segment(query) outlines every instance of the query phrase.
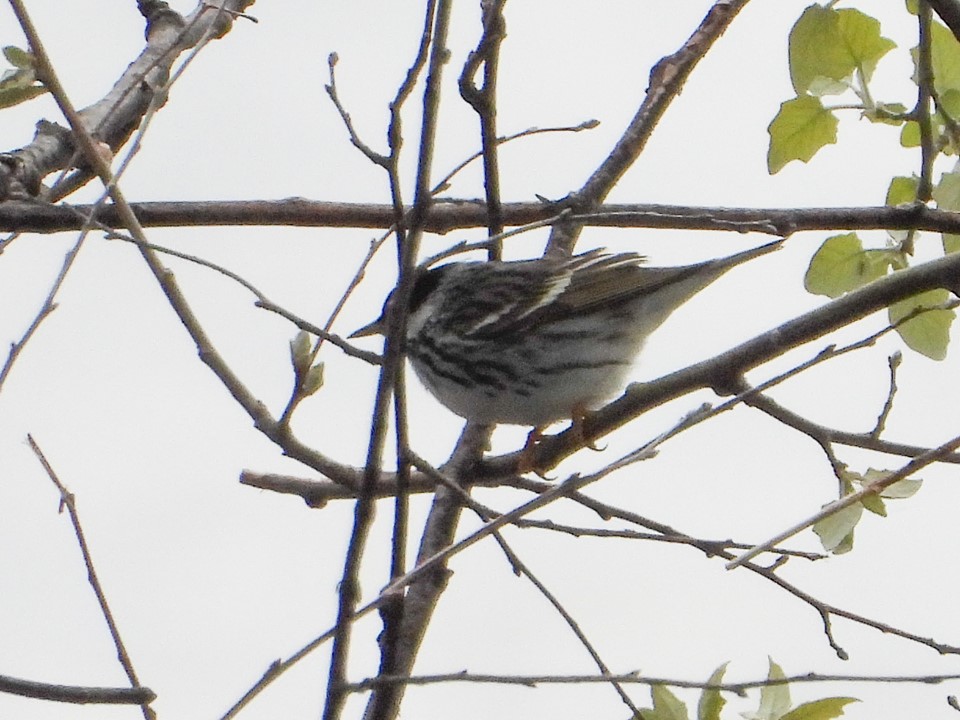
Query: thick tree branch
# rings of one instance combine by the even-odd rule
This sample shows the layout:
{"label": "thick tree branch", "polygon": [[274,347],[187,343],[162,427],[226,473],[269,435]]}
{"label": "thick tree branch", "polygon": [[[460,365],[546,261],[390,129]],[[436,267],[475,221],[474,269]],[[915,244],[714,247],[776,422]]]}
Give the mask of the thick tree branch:
{"label": "thick tree branch", "polygon": [[[952,255],[889,275],[845,296],[787,322],[715,357],[670,374],[649,383],[635,383],[628,387],[623,396],[585,419],[581,426],[544,439],[533,451],[535,467],[549,468],[593,440],[610,432],[650,409],[697,389],[712,388],[723,394],[736,385],[742,374],[794,348],[854,322],[899,300],[936,288],[945,288],[956,294],[960,291],[960,255]],[[481,476],[500,476],[514,473],[520,458],[520,452],[484,461],[478,470]]]}
{"label": "thick tree branch", "polygon": [[[93,105],[78,111],[80,121],[90,134],[116,152],[127,140],[137,127],[158,93],[166,92],[166,82],[174,63],[180,55],[208,37],[221,37],[229,30],[234,13],[240,13],[255,0],[225,0],[223,13],[210,3],[202,2],[190,16],[183,18],[170,10],[151,16],[147,32],[147,44],[140,56],[129,65],[107,95]],[[33,142],[8,154],[17,160],[14,165],[4,164],[9,170],[12,166],[16,171],[0,174],[0,200],[11,198],[21,199],[37,194],[39,181],[51,173],[74,166],[78,157],[74,135],[55,123],[40,121]],[[85,180],[95,176],[86,164],[83,174]]]}
{"label": "thick tree branch", "polygon": [[[584,226],[746,232],[785,236],[801,231],[850,230],[922,230],[934,232],[960,233],[960,213],[929,208],[922,205],[893,207],[773,208],[740,208],[646,204],[609,204],[598,206],[594,213],[566,216],[568,220]],[[132,203],[132,208],[142,227],[268,226],[392,229],[397,216],[392,205],[312,201],[300,197],[274,201],[260,200]],[[32,201],[8,201],[0,204],[0,231],[46,233],[73,231],[81,229],[95,207],[88,205],[54,205]],[[425,232],[444,234],[456,230],[486,227],[489,219],[482,200],[440,201],[425,211],[420,224]],[[503,223],[510,228],[555,219],[559,211],[555,204],[520,202],[502,204]],[[98,209],[97,220],[110,227],[123,226],[117,208],[108,206]]]}
{"label": "thick tree branch", "polygon": [[83,704],[126,704],[145,705],[155,700],[155,694],[147,687],[119,688],[74,686],[44,683],[0,675],[0,693],[5,693],[49,701]]}

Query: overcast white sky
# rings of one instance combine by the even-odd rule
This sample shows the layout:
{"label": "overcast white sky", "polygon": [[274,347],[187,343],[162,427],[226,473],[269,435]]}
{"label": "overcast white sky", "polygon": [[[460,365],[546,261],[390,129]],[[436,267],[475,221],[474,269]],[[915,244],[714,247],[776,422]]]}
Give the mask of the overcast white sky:
{"label": "overcast white sky", "polygon": [[[353,506],[337,502],[322,510],[237,484],[241,469],[313,476],[262,438],[204,365],[132,246],[91,236],[58,299],[59,307],[23,353],[0,397],[0,674],[65,684],[124,685],[57,495],[23,439],[31,432],[77,500],[101,576],[141,680],[160,695],[154,706],[161,718],[216,719],[279,657],[287,656],[331,625]],[[383,150],[387,108],[419,39],[420,3],[260,1],[250,9],[260,24],[243,23],[204,51],[173,90],[122,185],[131,201],[284,198],[387,202],[386,178],[355,150],[325,93],[327,55],[339,53],[338,88],[364,140]],[[906,673],[956,671],[956,660],[836,619],[833,630],[852,660],[837,661],[812,610],[764,581],[676,545],[575,538],[507,528],[506,538],[580,621],[611,669],[702,681],[725,660],[732,680],[762,677],[770,654],[789,672]],[[785,38],[806,2],[754,0],[697,70],[610,201],[773,207],[881,204],[890,177],[917,171],[919,155],[897,149],[897,130],[844,117],[838,145],[771,178],[765,173],[766,126],[790,91]],[[593,132],[527,139],[502,151],[503,194],[509,201],[562,196],[579,186],[616,140],[638,105],[652,63],[679,48],[711,3],[571,2],[509,1],[499,101],[501,132],[601,120]],[[656,460],[635,466],[592,488],[593,495],[700,537],[757,542],[813,513],[836,493],[830,469],[812,441],[742,408],[667,443]],[[855,553],[814,564],[791,561],[784,576],[827,602],[943,642],[960,644],[955,603],[956,470],[925,470],[921,493],[860,526]],[[514,577],[498,548],[486,541],[459,558],[421,655],[417,672],[588,673],[595,669],[562,622],[526,581]],[[229,266],[282,305],[319,323],[325,319],[376,232],[277,228],[151,229],[150,239]],[[784,251],[733,272],[684,308],[650,341],[634,379],[649,379],[712,355],[823,302],[802,292],[802,272],[824,233],[792,237]],[[289,393],[288,324],[254,307],[247,291],[201,267],[169,261],[218,348],[269,406],[277,412]],[[100,98],[142,47],[142,22],[131,3],[68,3],[34,0],[27,5],[77,106]],[[406,718],[621,718],[626,711],[609,687],[520,688],[451,684],[409,690],[403,712]],[[812,419],[858,432],[870,429],[887,391],[886,357],[898,344],[887,338],[873,354],[848,357],[781,387],[774,396]],[[374,371],[327,348],[327,386],[300,408],[294,427],[300,437],[343,462],[362,463],[376,377]],[[901,394],[889,426],[891,439],[933,446],[956,434],[956,359],[937,364],[908,352],[900,374]],[[36,312],[74,235],[20,237],[0,257],[0,339],[16,341]],[[580,248],[638,249],[660,265],[723,256],[766,240],[757,236],[595,229],[584,232]],[[867,701],[846,711],[851,719],[946,713],[945,687],[796,687],[795,698],[855,695]],[[319,717],[329,651],[321,648],[243,713],[247,720]],[[901,45],[877,71],[884,99],[912,105],[909,58],[916,30],[897,2],[866,0],[855,5],[883,19],[883,32]],[[595,468],[660,433],[711,396],[705,392],[649,413],[557,473]],[[417,388],[412,395],[412,437],[419,454],[442,463],[460,430],[460,422]],[[442,113],[436,167],[440,175],[477,148],[476,118],[450,93]],[[33,719],[138,718],[138,709],[63,706],[0,695],[0,717]],[[336,329],[347,333],[375,315],[392,281],[390,251],[382,255]],[[27,144],[37,118],[60,119],[51,100],[43,99],[0,113],[0,150]],[[388,574],[390,512],[384,505],[367,551],[364,598],[373,598]],[[477,36],[477,3],[457,3],[447,80],[451,88]],[[358,679],[376,670],[375,620],[355,632],[352,675]],[[570,505],[556,505],[540,516],[583,525],[600,522]],[[511,257],[535,257],[547,235],[531,233],[508,245]],[[0,5],[0,44],[25,45],[7,5]],[[526,497],[503,489],[477,493],[483,502],[505,511]],[[479,169],[459,177],[449,196],[479,196]],[[494,437],[498,450],[518,448],[526,430],[505,428]],[[759,379],[817,353],[825,340],[772,365]],[[841,458],[860,471],[883,462],[845,449]],[[858,339],[883,323],[876,318],[834,339]],[[407,118],[410,189],[417,117]],[[429,239],[430,253],[466,236],[459,234]],[[358,717],[366,697],[353,698],[344,717]],[[419,497],[413,507],[415,529],[429,505]],[[809,531],[790,547],[818,549]],[[465,514],[464,534],[478,525]]]}

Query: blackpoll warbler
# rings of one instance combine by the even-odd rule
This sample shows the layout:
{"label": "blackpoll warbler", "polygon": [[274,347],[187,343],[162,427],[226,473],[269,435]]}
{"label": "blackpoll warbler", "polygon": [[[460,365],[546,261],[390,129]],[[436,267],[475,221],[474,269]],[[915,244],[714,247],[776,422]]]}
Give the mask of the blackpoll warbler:
{"label": "blackpoll warbler", "polygon": [[[502,423],[540,427],[562,419],[578,418],[619,391],[645,339],[677,308],[732,267],[778,248],[782,240],[740,253],[695,265],[660,268],[642,266],[643,257],[633,253],[609,254],[596,250],[569,257],[553,257],[517,262],[455,262],[421,272],[412,289],[406,331],[406,353],[423,385],[447,408],[466,419],[485,424]],[[352,334],[352,338],[382,333],[392,295],[379,319]]]}

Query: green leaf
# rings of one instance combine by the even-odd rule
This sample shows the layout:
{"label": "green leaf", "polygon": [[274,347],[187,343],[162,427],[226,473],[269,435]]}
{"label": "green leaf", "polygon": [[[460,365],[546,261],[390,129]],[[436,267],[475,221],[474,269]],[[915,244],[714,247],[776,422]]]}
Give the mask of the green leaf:
{"label": "green leaf", "polygon": [[907,109],[903,104],[897,103],[887,103],[877,102],[873,108],[867,108],[862,114],[872,122],[899,126],[906,123],[905,116]]}
{"label": "green leaf", "polygon": [[836,143],[838,121],[831,111],[826,110],[818,98],[806,94],[781,103],[779,112],[768,127],[770,142],[767,161],[769,174],[775,174],[793,159],[807,162],[825,145]]}
{"label": "green leaf", "polygon": [[789,39],[789,64],[792,83],[797,94],[838,94],[846,89],[848,81],[857,70],[861,71],[865,80],[869,80],[880,58],[895,47],[895,43],[880,35],[880,25],[877,20],[855,9],[836,9],[811,4],[792,27]]}
{"label": "green leaf", "polygon": [[817,700],[801,704],[783,716],[778,720],[831,720],[844,714],[844,706],[853,702],[859,702],[859,699],[850,697],[835,697]]}
{"label": "green leaf", "polygon": [[851,530],[833,550],[831,551],[833,555],[842,555],[850,552],[853,550],[854,544],[855,530]]}
{"label": "green leaf", "polygon": [[[960,90],[960,45],[950,30],[935,20],[931,25],[931,61],[934,78],[934,88],[941,97],[951,90]],[[917,58],[916,47],[912,52],[916,68]]]}
{"label": "green leaf", "polygon": [[894,206],[906,204],[910,204],[916,201],[919,179],[916,175],[908,177],[902,176],[898,176],[891,179],[886,196],[885,204],[889,206]]}
{"label": "green leaf", "polygon": [[309,333],[301,329],[290,342],[290,349],[291,361],[295,371],[298,376],[303,375],[309,368],[310,363],[312,359],[312,346]]}
{"label": "green leaf", "polygon": [[[887,516],[886,505],[883,499],[900,499],[909,498],[917,492],[922,484],[922,479],[904,478],[883,489],[878,493],[871,493],[864,495],[861,501],[865,509],[875,514],[883,517]],[[863,488],[875,483],[884,481],[891,477],[893,471],[869,468],[862,474],[848,470],[844,472],[844,495],[854,491],[854,486]]]}
{"label": "green leaf", "polygon": [[953,130],[960,115],[960,90],[950,89],[941,95],[938,99],[936,110],[932,116],[934,142],[941,144],[943,153],[949,155],[957,154],[960,149],[957,144],[957,139]]}
{"label": "green leaf", "polygon": [[861,502],[865,510],[882,517],[886,517],[887,513],[885,504],[879,495],[872,493],[868,493],[862,497]]}
{"label": "green leaf", "polygon": [[2,48],[4,56],[10,64],[19,69],[31,69],[35,67],[35,61],[34,56],[30,53],[14,46],[6,46]]}
{"label": "green leaf", "polygon": [[4,55],[15,68],[6,70],[0,76],[0,109],[17,105],[47,92],[46,88],[37,82],[33,56],[28,53],[13,46],[7,46],[2,49]]}
{"label": "green leaf", "polygon": [[950,117],[955,119],[960,116],[960,89],[950,89],[938,98],[937,105],[945,111]]}
{"label": "green leaf", "polygon": [[902,147],[907,148],[919,147],[921,144],[921,137],[919,124],[915,121],[911,120],[906,122],[901,129],[900,138],[900,143]]}
{"label": "green leaf", "polygon": [[655,685],[650,688],[654,706],[653,709],[641,709],[640,713],[643,720],[689,720],[685,705],[665,686]]}
{"label": "green leaf", "polygon": [[[854,72],[855,68],[850,55],[842,45],[839,33],[837,11],[817,5],[812,5],[807,7],[792,28],[789,37],[789,66],[792,84],[797,94],[801,95],[809,91],[814,82],[819,78],[838,80],[848,77]],[[839,92],[846,89],[845,85],[838,83]]]}
{"label": "green leaf", "polygon": [[[750,720],[777,720],[790,709],[791,702],[788,684],[783,683],[773,685],[766,685],[761,688],[759,707],[755,713],[744,714],[745,717],[749,716]],[[769,667],[767,680],[782,680],[786,677],[781,667],[768,657]]]}
{"label": "green leaf", "polygon": [[947,290],[938,288],[895,303],[889,307],[888,313],[891,324],[895,324],[918,310],[925,308],[935,308],[922,313],[898,326],[897,330],[906,345],[915,351],[934,360],[942,360],[946,357],[950,327],[955,317],[955,311],[937,307],[947,302],[949,295]]}
{"label": "green leaf", "polygon": [[20,87],[0,87],[0,109],[16,105],[34,98],[47,92],[45,87],[37,85],[38,86]]}
{"label": "green leaf", "polygon": [[861,242],[856,233],[848,233],[827,238],[812,258],[804,279],[804,285],[808,292],[835,298],[885,275],[891,266],[897,266],[901,259],[901,252],[894,250],[864,250]]}
{"label": "green leaf", "polygon": [[936,185],[932,190],[932,196],[940,209],[951,210],[956,210],[960,209],[960,173],[954,172],[944,172]]}
{"label": "green leaf", "polygon": [[5,71],[0,79],[0,89],[23,88],[40,87],[37,83],[36,75],[34,69],[17,69]]}
{"label": "green leaf", "polygon": [[302,389],[304,396],[309,396],[313,394],[322,387],[324,380],[324,365],[321,361],[309,369],[303,382]]}
{"label": "green leaf", "polygon": [[878,20],[855,9],[845,8],[837,11],[839,32],[842,42],[867,83],[870,79],[879,60],[896,46],[895,42],[880,35],[880,24]]}
{"label": "green leaf", "polygon": [[821,543],[825,550],[839,554],[852,550],[853,538],[853,532],[862,515],[863,507],[860,503],[854,503],[853,505],[846,507],[815,523],[813,529],[820,539]]}
{"label": "green leaf", "polygon": [[916,478],[905,478],[896,482],[884,489],[881,493],[882,497],[893,499],[903,499],[911,497],[919,490],[923,483],[922,479]]}
{"label": "green leaf", "polygon": [[[701,695],[698,705],[698,709],[697,716],[698,720],[720,720],[720,713],[726,702],[719,690],[715,689],[705,689]],[[708,679],[708,684],[721,684],[727,667],[728,663],[724,663],[715,670]]]}
{"label": "green leaf", "polygon": [[[957,211],[960,207],[960,173],[954,172],[944,172],[937,184],[932,191],[932,196],[940,209]],[[946,254],[956,252],[960,247],[960,236],[953,234],[941,234],[941,240]]]}

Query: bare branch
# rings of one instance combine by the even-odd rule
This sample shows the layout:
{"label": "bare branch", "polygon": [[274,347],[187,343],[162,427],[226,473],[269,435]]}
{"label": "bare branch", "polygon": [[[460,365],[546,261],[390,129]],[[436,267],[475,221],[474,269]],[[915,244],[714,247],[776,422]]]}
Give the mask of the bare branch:
{"label": "bare branch", "polygon": [[[481,142],[484,171],[484,183],[489,219],[487,228],[489,237],[499,235],[504,229],[502,221],[498,154],[496,85],[497,85],[500,46],[507,33],[503,13],[504,0],[488,0],[481,4],[483,33],[476,49],[469,54],[459,79],[460,93],[464,100],[472,107],[479,117]],[[496,244],[490,251],[490,259],[500,259],[500,247]],[[478,87],[475,82],[475,74],[483,66],[483,83]]]}
{"label": "bare branch", "polygon": [[[955,212],[933,209],[920,204],[908,206],[805,208],[743,208],[680,206],[656,204],[609,204],[596,206],[594,213],[564,214],[563,220],[585,226],[679,230],[707,230],[738,233],[755,232],[785,237],[797,232],[825,230],[919,230],[960,234],[960,219]],[[298,197],[281,200],[261,200],[135,203],[130,206],[143,227],[268,226],[391,229],[397,222],[393,205],[313,201]],[[0,231],[48,233],[78,230],[94,208],[88,205],[52,205],[31,201],[10,201],[0,204]],[[445,234],[455,230],[487,227],[489,218],[483,200],[440,200],[423,211],[419,226],[426,232]],[[564,209],[555,203],[503,203],[501,210],[505,227],[516,227],[556,218]],[[98,212],[97,219],[109,227],[123,227],[118,209],[108,205]],[[406,206],[401,215],[407,216],[413,207]]]}
{"label": "bare branch", "polygon": [[[170,69],[179,55],[207,37],[221,37],[228,31],[232,21],[230,12],[221,12],[205,3],[200,3],[197,10],[185,19],[171,11],[152,15],[148,30],[147,44],[140,56],[128,66],[109,93],[96,103],[76,113],[75,119],[101,142],[116,151],[125,143],[153,102],[157,93],[165,93]],[[36,194],[41,179],[53,172],[69,167],[75,159],[77,137],[57,125],[45,121],[40,123],[32,144],[10,153],[20,161],[16,172],[2,175],[4,186],[0,188],[0,200],[10,197],[22,199]],[[69,181],[54,197],[60,197],[91,178],[89,161],[77,180]],[[254,0],[224,0],[225,10],[241,12]],[[45,71],[40,74],[45,84],[52,80]],[[45,62],[46,69],[53,69]]]}
{"label": "bare branch", "polygon": [[[854,322],[901,299],[937,288],[945,288],[956,292],[960,283],[960,256],[952,255],[892,274],[796,318],[712,358],[644,384],[632,384],[621,397],[585,419],[582,426],[543,439],[531,453],[536,467],[549,468],[593,440],[623,425],[644,412],[697,389],[713,388],[721,394],[728,393],[743,373],[808,342]],[[480,475],[500,476],[514,473],[521,454],[515,453],[484,461]]]}
{"label": "bare branch", "polygon": [[76,686],[43,683],[0,675],[0,693],[4,693],[43,700],[80,704],[125,704],[146,705],[154,700],[156,695],[147,687],[119,688]]}
{"label": "bare branch", "polygon": [[734,560],[727,564],[727,569],[733,569],[815,524],[825,518],[835,514],[845,508],[862,501],[866,495],[878,494],[895,483],[909,477],[917,471],[933,463],[960,448],[960,435],[910,461],[899,470],[872,482],[866,483],[860,490],[846,495],[824,507],[818,512],[744,553]]}
{"label": "bare branch", "polygon": [[853,683],[911,683],[936,684],[960,679],[960,674],[902,675],[856,675],[809,673],[778,678],[768,678],[738,683],[724,683],[718,684],[642,675],[638,672],[618,674],[584,675],[560,675],[554,674],[532,675],[502,675],[462,672],[444,674],[369,678],[353,685],[352,689],[359,691],[379,687],[385,684],[426,685],[450,682],[491,683],[532,687],[551,684],[591,684],[613,682],[621,684],[638,684],[652,686],[666,686],[688,689],[717,690],[743,696],[748,689],[808,683],[832,683],[836,682]]}
{"label": "bare branch", "polygon": [[[361,559],[374,512],[374,489],[380,474],[382,453],[388,424],[388,411],[395,386],[397,390],[396,418],[400,448],[400,466],[398,475],[402,478],[407,471],[403,455],[405,442],[405,416],[402,380],[398,382],[403,360],[402,342],[421,234],[420,219],[432,201],[430,181],[440,101],[441,78],[448,54],[447,37],[452,9],[451,0],[437,0],[423,100],[423,114],[413,208],[406,222],[411,232],[404,235],[398,234],[399,283],[395,292],[397,300],[388,316],[382,369],[377,390],[366,465],[360,495],[355,507],[354,524],[348,545],[342,578],[339,585],[337,622],[330,664],[323,720],[335,720],[339,717],[346,699],[346,668],[353,618],[359,596],[359,576]],[[374,693],[368,705],[368,713],[377,719],[389,717],[390,707],[398,708],[402,692]],[[390,666],[397,664],[392,647],[384,662]],[[393,182],[395,212],[399,210],[398,185]],[[388,627],[389,632],[400,631]]]}
{"label": "bare branch", "polygon": [[[695,67],[746,4],[749,0],[717,0],[694,32],[677,52],[660,60],[651,71],[647,93],[632,121],[608,156],[579,190],[564,202],[579,212],[592,211],[606,197],[641,153],[661,117],[680,91]],[[572,250],[579,232],[579,225],[555,226],[548,243],[548,249]]]}
{"label": "bare branch", "polygon": [[[42,451],[32,436],[28,434],[27,442],[49,477],[59,491],[61,498],[61,508],[67,509],[82,556],[88,579],[93,590],[117,652],[117,657],[134,690],[142,697],[150,696],[149,700],[143,700],[139,703],[146,720],[154,720],[155,714],[148,704],[153,698],[153,692],[142,686],[138,678],[101,584],[94,566],[92,556],[78,514],[74,495],[68,490],[60,480]],[[79,699],[70,702],[81,702]]]}

